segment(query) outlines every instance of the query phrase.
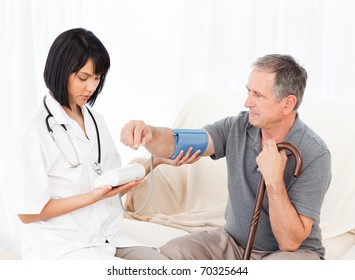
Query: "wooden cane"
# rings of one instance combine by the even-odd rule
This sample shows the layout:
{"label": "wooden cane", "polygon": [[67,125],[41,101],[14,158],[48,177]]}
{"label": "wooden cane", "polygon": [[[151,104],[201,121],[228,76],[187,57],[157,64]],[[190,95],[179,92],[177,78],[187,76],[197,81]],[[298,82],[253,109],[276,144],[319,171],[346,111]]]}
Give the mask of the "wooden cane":
{"label": "wooden cane", "polygon": [[[266,188],[263,176],[261,175],[258,189],[256,197],[254,206],[253,213],[247,237],[246,245],[245,249],[243,253],[243,260],[249,260],[251,253],[254,241],[258,223],[260,215],[265,189]],[[296,162],[293,174],[294,177],[298,177],[300,175],[302,168],[302,159],[299,150],[293,145],[287,142],[282,142],[277,144],[278,150],[280,151],[284,149],[288,150],[294,155]]]}

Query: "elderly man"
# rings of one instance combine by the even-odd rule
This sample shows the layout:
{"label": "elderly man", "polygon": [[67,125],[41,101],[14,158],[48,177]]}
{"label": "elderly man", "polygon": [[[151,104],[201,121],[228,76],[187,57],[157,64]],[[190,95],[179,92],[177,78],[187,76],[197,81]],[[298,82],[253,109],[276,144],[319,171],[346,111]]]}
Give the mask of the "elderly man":
{"label": "elderly man", "polygon": [[[172,240],[160,248],[161,252],[171,259],[241,259],[245,248],[250,219],[261,174],[265,181],[266,195],[262,205],[258,227],[250,259],[323,259],[325,250],[322,244],[320,226],[320,209],[331,179],[331,155],[324,141],[301,120],[297,110],[301,104],[307,80],[307,71],[290,56],[274,54],[261,57],[254,62],[246,87],[247,91],[245,106],[248,110],[205,126],[199,132],[206,135],[206,140],[198,140],[201,142],[185,163],[192,163],[200,156],[209,156],[213,159],[226,158],[228,169],[228,185],[229,195],[226,213],[226,223],[224,228],[192,234]],[[176,149],[180,147],[173,129],[149,126],[142,121],[131,121],[124,126],[121,133],[121,142],[135,149],[142,145],[156,156],[170,157],[176,153]],[[276,144],[280,142],[288,142],[297,147],[303,157],[303,167],[299,178],[292,177],[295,158],[283,150],[279,151]]]}

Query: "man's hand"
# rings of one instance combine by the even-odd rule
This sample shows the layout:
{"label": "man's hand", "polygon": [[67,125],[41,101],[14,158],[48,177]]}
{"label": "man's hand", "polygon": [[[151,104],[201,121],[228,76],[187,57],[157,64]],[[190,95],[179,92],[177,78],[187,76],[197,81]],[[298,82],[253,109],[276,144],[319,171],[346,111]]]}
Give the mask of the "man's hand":
{"label": "man's hand", "polygon": [[133,149],[137,150],[139,147],[141,145],[145,146],[147,144],[152,140],[152,132],[151,127],[146,124],[142,121],[138,120],[132,120],[129,122],[122,128],[120,136],[120,141],[127,146],[131,147]]}
{"label": "man's hand", "polygon": [[175,140],[172,129],[167,127],[156,127],[150,126],[146,124],[142,121],[136,120],[132,120],[123,127],[121,131],[120,139],[122,143],[136,150],[138,149],[140,145],[144,146],[148,151],[157,156],[161,157],[170,158],[174,151]]}
{"label": "man's hand", "polygon": [[283,182],[284,172],[287,162],[287,158],[286,154],[284,150],[279,151],[275,141],[269,139],[263,148],[261,153],[257,156],[256,161],[259,169],[264,179],[266,186],[279,186],[284,184],[279,182]]}

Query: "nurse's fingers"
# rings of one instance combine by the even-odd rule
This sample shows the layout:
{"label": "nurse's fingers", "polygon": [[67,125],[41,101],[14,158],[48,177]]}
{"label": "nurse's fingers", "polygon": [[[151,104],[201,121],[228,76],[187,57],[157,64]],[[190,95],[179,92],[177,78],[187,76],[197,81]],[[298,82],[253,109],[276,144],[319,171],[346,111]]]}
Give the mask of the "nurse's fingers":
{"label": "nurse's fingers", "polygon": [[191,164],[199,160],[201,157],[199,156],[200,150],[197,150],[192,156],[191,153],[194,147],[190,147],[187,151],[185,155],[184,156],[184,152],[182,149],[180,152],[176,157],[177,158],[173,159],[160,158],[160,162],[166,164],[168,164],[174,166],[180,166],[186,164]]}
{"label": "nurse's fingers", "polygon": [[125,194],[134,187],[142,182],[142,180],[138,180],[136,181],[132,181],[126,184],[125,184],[118,186],[111,186],[107,185],[99,188],[94,189],[93,191],[98,200],[99,200],[117,195],[119,193],[120,193],[122,197]]}
{"label": "nurse's fingers", "polygon": [[122,196],[128,192],[130,190],[142,182],[144,180],[138,180],[136,181],[132,181],[126,184],[121,185],[114,188],[115,192],[116,191],[114,195],[116,195],[118,192]]}
{"label": "nurse's fingers", "polygon": [[185,164],[191,164],[197,161],[201,158],[199,155],[201,151],[199,149],[191,155],[191,153],[193,149],[193,147],[190,147],[187,151],[185,155],[182,157],[181,161]]}

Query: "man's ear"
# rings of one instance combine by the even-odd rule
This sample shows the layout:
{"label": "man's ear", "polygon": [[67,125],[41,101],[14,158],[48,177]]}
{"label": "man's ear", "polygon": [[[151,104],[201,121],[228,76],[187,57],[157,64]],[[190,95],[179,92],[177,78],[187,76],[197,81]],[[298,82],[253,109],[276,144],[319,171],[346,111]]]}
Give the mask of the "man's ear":
{"label": "man's ear", "polygon": [[284,114],[287,114],[294,110],[295,107],[297,102],[297,97],[294,95],[291,94],[286,97],[285,96],[284,110]]}

